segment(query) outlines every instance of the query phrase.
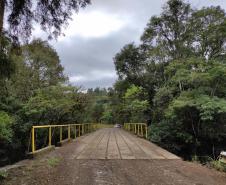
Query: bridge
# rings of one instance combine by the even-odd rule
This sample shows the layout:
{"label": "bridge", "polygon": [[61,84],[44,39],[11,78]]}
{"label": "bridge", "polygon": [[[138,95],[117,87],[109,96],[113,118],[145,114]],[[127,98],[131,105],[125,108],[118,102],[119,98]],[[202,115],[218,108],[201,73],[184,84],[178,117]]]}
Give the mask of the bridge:
{"label": "bridge", "polygon": [[[185,162],[175,155],[144,139],[148,130],[145,124],[125,124],[125,129],[117,128],[108,128],[94,129],[94,126],[88,126],[84,127],[76,125],[67,126],[68,136],[64,139],[62,134],[60,136],[60,141],[76,138],[75,140],[53,150],[33,160],[27,160],[18,164],[19,168],[14,170],[10,173],[9,180],[4,182],[5,185],[16,185],[20,184],[27,185],[104,185],[202,185],[225,185],[226,179],[226,175],[199,165],[189,162]],[[44,149],[36,150],[35,145],[35,137],[33,137],[33,153],[42,151]],[[49,129],[49,136],[51,136],[53,127],[44,126]],[[35,136],[35,130],[43,127],[33,127],[33,136]],[[51,137],[49,137],[48,145],[51,145]],[[74,129],[74,135],[71,133]],[[63,131],[60,128],[60,133]],[[78,132],[81,136],[79,137]]]}

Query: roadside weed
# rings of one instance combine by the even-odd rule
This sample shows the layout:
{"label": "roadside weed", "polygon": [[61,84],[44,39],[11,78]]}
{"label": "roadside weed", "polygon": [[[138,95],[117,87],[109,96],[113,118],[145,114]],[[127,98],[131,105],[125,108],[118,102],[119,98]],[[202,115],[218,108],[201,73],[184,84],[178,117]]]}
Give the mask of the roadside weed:
{"label": "roadside weed", "polygon": [[50,158],[47,160],[48,165],[52,167],[54,167],[58,165],[60,161],[60,158],[54,157]]}

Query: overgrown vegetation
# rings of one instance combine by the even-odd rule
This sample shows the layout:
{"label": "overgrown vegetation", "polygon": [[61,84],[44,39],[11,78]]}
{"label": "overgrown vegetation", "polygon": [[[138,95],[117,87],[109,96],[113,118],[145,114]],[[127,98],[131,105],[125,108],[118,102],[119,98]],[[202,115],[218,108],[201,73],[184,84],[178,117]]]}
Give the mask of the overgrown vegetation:
{"label": "overgrown vegetation", "polygon": [[212,165],[210,166],[217,170],[222,172],[226,172],[226,165],[218,160],[212,160],[210,164]]}
{"label": "overgrown vegetation", "polygon": [[[201,9],[192,9],[190,4],[182,0],[170,0],[164,5],[162,13],[158,16],[153,16],[148,23],[141,38],[141,42],[138,46],[133,43],[124,46],[120,52],[114,58],[116,68],[119,78],[115,85],[115,94],[119,100],[117,106],[120,107],[121,113],[117,119],[124,121],[138,121],[134,116],[140,115],[138,120],[150,122],[149,136],[150,140],[175,153],[187,159],[191,159],[191,156],[210,156],[216,159],[221,150],[225,150],[226,136],[226,62],[226,50],[225,46],[226,36],[226,15],[224,10],[219,7],[205,7]],[[132,95],[128,102],[128,107],[126,98],[128,94]],[[139,89],[139,93],[133,93],[137,96],[133,96],[131,92]]]}
{"label": "overgrown vegetation", "polygon": [[[103,94],[99,95],[98,93],[103,93],[102,90],[96,90],[97,94],[84,93],[78,88],[70,85],[67,78],[64,74],[59,58],[56,52],[48,42],[37,39],[28,44],[22,46],[8,53],[13,62],[14,70],[8,75],[2,76],[0,82],[1,87],[0,92],[0,165],[11,163],[24,158],[30,147],[30,132],[32,125],[55,124],[66,124],[92,122],[99,122],[101,118],[103,109],[97,109],[104,104],[100,103],[105,100]],[[39,148],[42,146],[47,144],[46,129],[36,134],[36,147]],[[107,100],[107,92],[105,89],[105,95]]]}
{"label": "overgrown vegetation", "polygon": [[6,178],[7,178],[8,174],[7,171],[3,170],[1,170],[0,173],[0,181]]}
{"label": "overgrown vegetation", "polygon": [[53,157],[49,159],[48,158],[47,162],[50,167],[54,167],[58,165],[60,161],[60,159],[61,158]]}
{"label": "overgrown vegetation", "polygon": [[38,2],[26,0],[22,1],[10,0],[0,0],[0,94],[0,166],[11,163],[23,158],[29,146],[29,139],[31,126],[35,124],[49,124],[54,122],[59,123],[78,122],[82,119],[81,116],[83,109],[86,105],[86,101],[83,102],[85,95],[80,92],[78,88],[68,85],[67,78],[63,73],[63,67],[61,66],[59,58],[55,50],[45,41],[37,39],[30,43],[30,37],[32,33],[34,23],[40,26],[43,31],[47,32],[50,38],[56,38],[62,34],[62,27],[67,25],[73,13],[76,12],[90,4],[90,0],[73,0],[69,3],[65,1],[40,1]]}
{"label": "overgrown vegetation", "polygon": [[213,168],[217,170],[222,172],[226,172],[226,164],[224,163],[220,160],[219,159],[219,158],[214,159],[208,156],[193,156],[192,159],[193,162],[201,164],[206,166],[210,168]]}

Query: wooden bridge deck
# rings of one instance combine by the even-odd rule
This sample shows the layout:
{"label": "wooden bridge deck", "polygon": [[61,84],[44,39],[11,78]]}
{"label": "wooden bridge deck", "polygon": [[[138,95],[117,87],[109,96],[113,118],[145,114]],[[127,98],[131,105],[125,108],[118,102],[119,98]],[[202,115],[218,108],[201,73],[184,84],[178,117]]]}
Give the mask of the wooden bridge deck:
{"label": "wooden bridge deck", "polygon": [[74,159],[179,159],[178,157],[155,145],[143,139],[129,133],[121,129],[115,128],[106,128],[97,131],[88,135],[77,139],[80,144],[78,148],[75,148],[75,152],[73,156]]}

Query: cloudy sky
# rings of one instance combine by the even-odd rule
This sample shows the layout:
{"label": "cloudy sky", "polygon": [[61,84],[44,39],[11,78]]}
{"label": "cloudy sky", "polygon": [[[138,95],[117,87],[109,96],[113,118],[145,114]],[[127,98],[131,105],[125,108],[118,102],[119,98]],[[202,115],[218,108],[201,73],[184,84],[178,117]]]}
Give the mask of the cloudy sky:
{"label": "cloudy sky", "polygon": [[[56,41],[52,41],[51,43],[56,49],[60,57],[61,61],[66,73],[69,77],[71,84],[82,86],[85,88],[96,87],[109,87],[114,83],[117,77],[114,67],[113,58],[118,51],[126,44],[132,42],[138,43],[141,35],[147,23],[151,16],[160,14],[162,6],[167,0],[92,0],[92,4],[85,9],[80,11],[79,14],[74,15],[72,20],[67,28],[64,32],[65,36],[60,38]],[[215,5],[219,5],[225,9],[226,9],[226,0],[189,0],[193,7],[199,8],[204,6]]]}

